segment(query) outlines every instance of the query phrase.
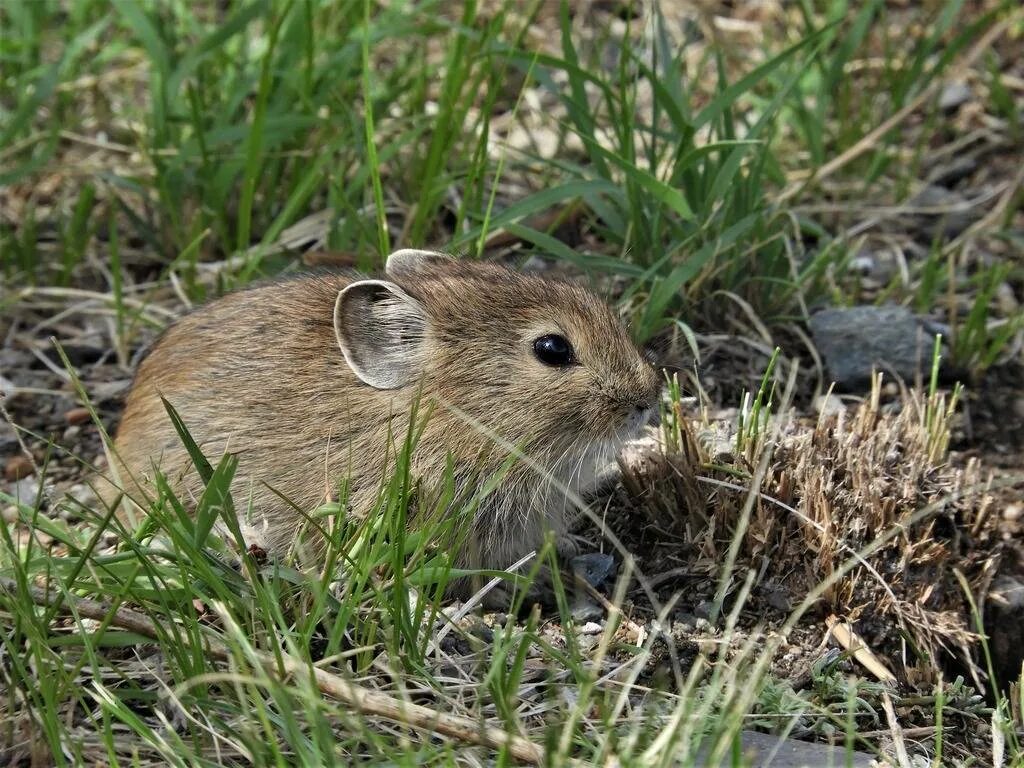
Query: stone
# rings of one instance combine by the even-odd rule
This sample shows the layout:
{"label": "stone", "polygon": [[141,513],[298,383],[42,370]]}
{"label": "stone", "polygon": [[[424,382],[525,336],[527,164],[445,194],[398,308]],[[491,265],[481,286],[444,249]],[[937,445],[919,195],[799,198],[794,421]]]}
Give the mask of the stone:
{"label": "stone", "polygon": [[72,484],[68,491],[68,495],[77,502],[82,505],[87,507],[95,503],[98,500],[96,494],[90,486],[80,483]]}
{"label": "stone", "polygon": [[842,389],[856,389],[868,383],[874,369],[912,382],[919,373],[925,377],[930,370],[933,340],[910,310],[899,306],[860,306],[848,308],[830,308],[810,316],[809,324],[813,339],[825,362],[829,377]]}
{"label": "stone", "polygon": [[64,521],[72,522],[80,519],[83,508],[92,508],[98,500],[94,491],[87,484],[75,483],[67,491],[67,497],[59,504],[58,515]]}
{"label": "stone", "polygon": [[550,269],[550,265],[546,260],[539,256],[532,254],[522,266],[522,271],[535,273],[544,272]]}
{"label": "stone", "polygon": [[876,261],[872,252],[861,251],[851,261],[849,265],[850,271],[855,272],[863,277],[871,276],[876,267]]}
{"label": "stone", "polygon": [[65,412],[64,417],[67,424],[71,426],[79,426],[89,421],[91,417],[89,410],[84,407],[76,407]]}
{"label": "stone", "polygon": [[570,609],[570,614],[574,622],[578,624],[585,624],[600,619],[604,617],[604,609],[588,596],[580,592],[575,597]]}
{"label": "stone", "polygon": [[574,574],[596,588],[600,587],[613,574],[615,567],[615,560],[610,554],[593,552],[579,555],[571,559],[571,566]]}
{"label": "stone", "polygon": [[[877,764],[871,754],[823,744],[799,741],[753,731],[743,731],[739,734],[740,748],[744,759],[738,764],[750,768],[869,768]],[[707,760],[711,747],[702,747],[694,764],[702,768],[724,768],[735,765],[730,749],[720,760],[713,763]]]}
{"label": "stone", "polygon": [[93,402],[98,403],[113,399],[118,397],[128,391],[133,379],[127,378],[113,381],[97,382],[92,384],[89,391]]}
{"label": "stone", "polygon": [[979,164],[975,155],[965,155],[952,158],[945,162],[936,166],[929,172],[926,180],[929,184],[948,188],[952,187],[977,171]]}
{"label": "stone", "polygon": [[971,206],[971,201],[958,193],[937,184],[926,184],[907,202],[907,206],[916,212],[915,218],[919,221],[918,228],[929,243],[938,236],[951,239],[959,235],[979,217],[977,209]]}
{"label": "stone", "polygon": [[12,381],[0,375],[0,403],[5,404],[12,398],[16,387]]}
{"label": "stone", "polygon": [[40,493],[40,484],[33,476],[28,476],[20,479],[12,484],[9,492],[12,497],[20,503],[24,505],[31,506],[35,505]]}
{"label": "stone", "polygon": [[31,460],[23,455],[19,454],[9,458],[4,465],[4,478],[10,482],[15,482],[20,480],[33,474],[34,470],[34,466]]}
{"label": "stone", "polygon": [[1020,303],[1017,299],[1013,288],[1008,282],[1001,282],[996,290],[995,302],[1004,316],[1011,317],[1017,314],[1020,310]]}
{"label": "stone", "polygon": [[941,90],[938,101],[938,105],[940,109],[946,112],[950,112],[954,111],[971,99],[973,94],[971,89],[965,82],[957,80],[946,83]]}
{"label": "stone", "polygon": [[[595,588],[600,587],[610,576],[614,572],[615,566],[614,558],[607,554],[594,552],[582,554],[571,558],[570,565],[575,577]],[[575,622],[581,625],[603,617],[604,609],[591,598],[587,591],[581,588],[573,589],[573,599],[570,608],[570,613]]]}
{"label": "stone", "polygon": [[20,449],[14,428],[7,421],[0,421],[0,455],[13,453]]}

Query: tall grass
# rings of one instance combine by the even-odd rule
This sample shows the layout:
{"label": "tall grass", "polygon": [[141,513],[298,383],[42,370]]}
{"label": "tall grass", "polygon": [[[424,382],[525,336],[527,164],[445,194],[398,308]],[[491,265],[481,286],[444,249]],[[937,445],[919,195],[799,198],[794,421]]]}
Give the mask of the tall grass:
{"label": "tall grass", "polygon": [[[197,261],[249,253],[239,272],[225,271],[223,288],[290,263],[267,255],[282,232],[310,211],[329,209],[325,246],[354,254],[369,269],[393,246],[449,245],[465,250],[499,227],[539,250],[589,270],[622,276],[639,338],[651,337],[686,306],[714,309],[718,290],[737,294],[768,318],[791,316],[822,291],[821,273],[841,268],[845,249],[822,247],[820,260],[797,260],[787,242],[802,241],[807,223],[780,214],[772,199],[800,156],[810,172],[860,139],[878,120],[943,74],[1007,8],[997,8],[960,26],[961,2],[941,3],[910,51],[887,50],[876,96],[862,99],[847,71],[888,17],[884,4],[798,3],[804,26],[789,32],[791,41],[767,50],[761,63],[737,74],[727,49],[709,44],[696,64],[656,4],[616,33],[578,35],[579,23],[561,6],[559,52],[529,43],[541,3],[483,8],[472,0],[455,9],[435,1],[378,5],[368,0],[232,3],[225,7],[91,0],[66,9],[58,2],[13,2],[5,5],[2,63],[5,84],[0,183],[27,185],[55,161],[76,169],[83,134],[133,151],[101,171],[86,168],[52,200],[39,201],[29,192],[21,221],[3,223],[4,272],[66,282],[94,237],[104,246],[95,218],[113,207],[122,233],[182,275],[193,299],[206,295],[194,282]],[[503,139],[490,126],[495,116],[510,114],[526,89],[558,105],[549,124],[563,150],[545,158],[506,149],[500,170],[490,145]],[[534,221],[558,206],[579,206],[597,249],[579,254]],[[868,186],[888,170],[896,131],[850,169]],[[57,261],[37,245],[36,202],[45,202],[64,237]],[[534,181],[540,189],[515,199],[493,198],[502,178]]]}
{"label": "tall grass", "polygon": [[[105,510],[80,509],[89,524],[85,529],[52,522],[33,504],[17,503],[17,517],[36,531],[27,542],[14,543],[8,523],[0,527],[0,612],[12,619],[4,639],[3,744],[11,751],[29,750],[62,766],[99,761],[181,765],[208,764],[283,765],[364,762],[462,764],[464,745],[413,735],[432,724],[422,721],[406,736],[381,719],[365,717],[358,699],[332,699],[312,670],[351,680],[392,700],[399,720],[405,705],[426,702],[436,711],[497,721],[508,734],[528,734],[533,744],[546,747],[554,765],[576,758],[599,761],[611,755],[636,765],[694,764],[699,745],[737,766],[736,739],[754,705],[768,718],[785,708],[755,684],[763,674],[759,645],[749,640],[728,667],[699,657],[671,693],[632,688],[659,635],[623,641],[618,634],[637,627],[616,610],[593,648],[580,645],[564,588],[555,582],[561,636],[543,630],[536,610],[522,623],[510,618],[489,628],[451,625],[453,638],[469,650],[443,650],[428,642],[447,621],[439,606],[446,579],[455,574],[445,551],[434,547],[450,533],[429,527],[410,535],[404,524],[409,485],[408,458],[416,438],[409,434],[382,489],[379,510],[365,520],[336,523],[322,571],[263,560],[258,550],[245,548],[239,530],[240,511],[226,491],[238,460],[227,455],[214,464],[198,450],[181,419],[170,411],[206,485],[192,516],[159,474],[144,526],[131,531]],[[785,702],[794,716],[823,718],[841,728],[862,704],[856,700],[849,713],[835,702],[823,710],[811,699],[791,692]],[[600,660],[612,655],[636,658],[624,680],[608,680]],[[336,505],[313,513],[319,525],[345,506],[343,494]],[[621,605],[627,579],[620,582],[614,605]],[[734,631],[736,611],[726,621],[726,638]],[[497,748],[498,762],[509,761],[511,753]],[[53,538],[47,549],[37,545],[42,535]],[[49,596],[34,585],[48,584]]]}

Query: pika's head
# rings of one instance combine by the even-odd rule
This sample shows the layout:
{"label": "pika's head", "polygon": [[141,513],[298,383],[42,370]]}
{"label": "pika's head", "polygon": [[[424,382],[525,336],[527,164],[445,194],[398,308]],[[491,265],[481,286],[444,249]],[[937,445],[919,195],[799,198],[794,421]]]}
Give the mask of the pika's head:
{"label": "pika's head", "polygon": [[346,287],[337,298],[334,321],[339,346],[353,372],[365,385],[379,389],[421,388],[443,407],[469,417],[553,467],[562,466],[566,473],[596,454],[613,455],[623,442],[638,435],[658,406],[661,379],[606,303],[579,285],[522,274],[495,264],[463,261],[428,251],[401,250],[388,257],[385,280],[361,280]]}

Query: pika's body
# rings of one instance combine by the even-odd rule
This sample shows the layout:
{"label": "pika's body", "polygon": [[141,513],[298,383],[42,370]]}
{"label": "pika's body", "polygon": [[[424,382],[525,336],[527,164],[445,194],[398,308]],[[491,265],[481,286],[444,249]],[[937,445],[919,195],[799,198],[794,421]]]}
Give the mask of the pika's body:
{"label": "pika's body", "polygon": [[[348,478],[350,507],[357,516],[370,510],[409,425],[411,412],[429,413],[412,457],[413,472],[426,489],[451,473],[465,493],[506,472],[476,511],[460,565],[503,569],[542,543],[546,529],[563,534],[575,508],[566,492],[585,495],[628,438],[637,436],[657,403],[661,382],[607,305],[580,286],[517,273],[498,265],[459,261],[434,253],[405,250],[389,257],[384,281],[343,274],[311,274],[229,294],[188,315],[168,329],[139,367],[114,446],[122,488],[138,502],[152,495],[153,467],[159,467],[177,493],[197,499],[203,487],[160,399],[171,402],[208,458],[234,453],[240,459],[231,490],[237,507],[250,517],[249,531],[272,555],[287,552],[309,512],[335,495],[341,480]],[[509,468],[510,452],[523,454]]]}

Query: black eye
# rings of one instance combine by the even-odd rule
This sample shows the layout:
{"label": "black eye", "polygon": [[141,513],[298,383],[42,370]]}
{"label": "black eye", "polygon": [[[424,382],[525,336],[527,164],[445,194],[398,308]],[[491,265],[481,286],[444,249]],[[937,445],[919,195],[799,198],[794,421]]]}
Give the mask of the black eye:
{"label": "black eye", "polygon": [[533,346],[537,358],[546,365],[563,367],[570,365],[575,362],[574,354],[571,344],[564,337],[554,334],[548,334],[535,340]]}

